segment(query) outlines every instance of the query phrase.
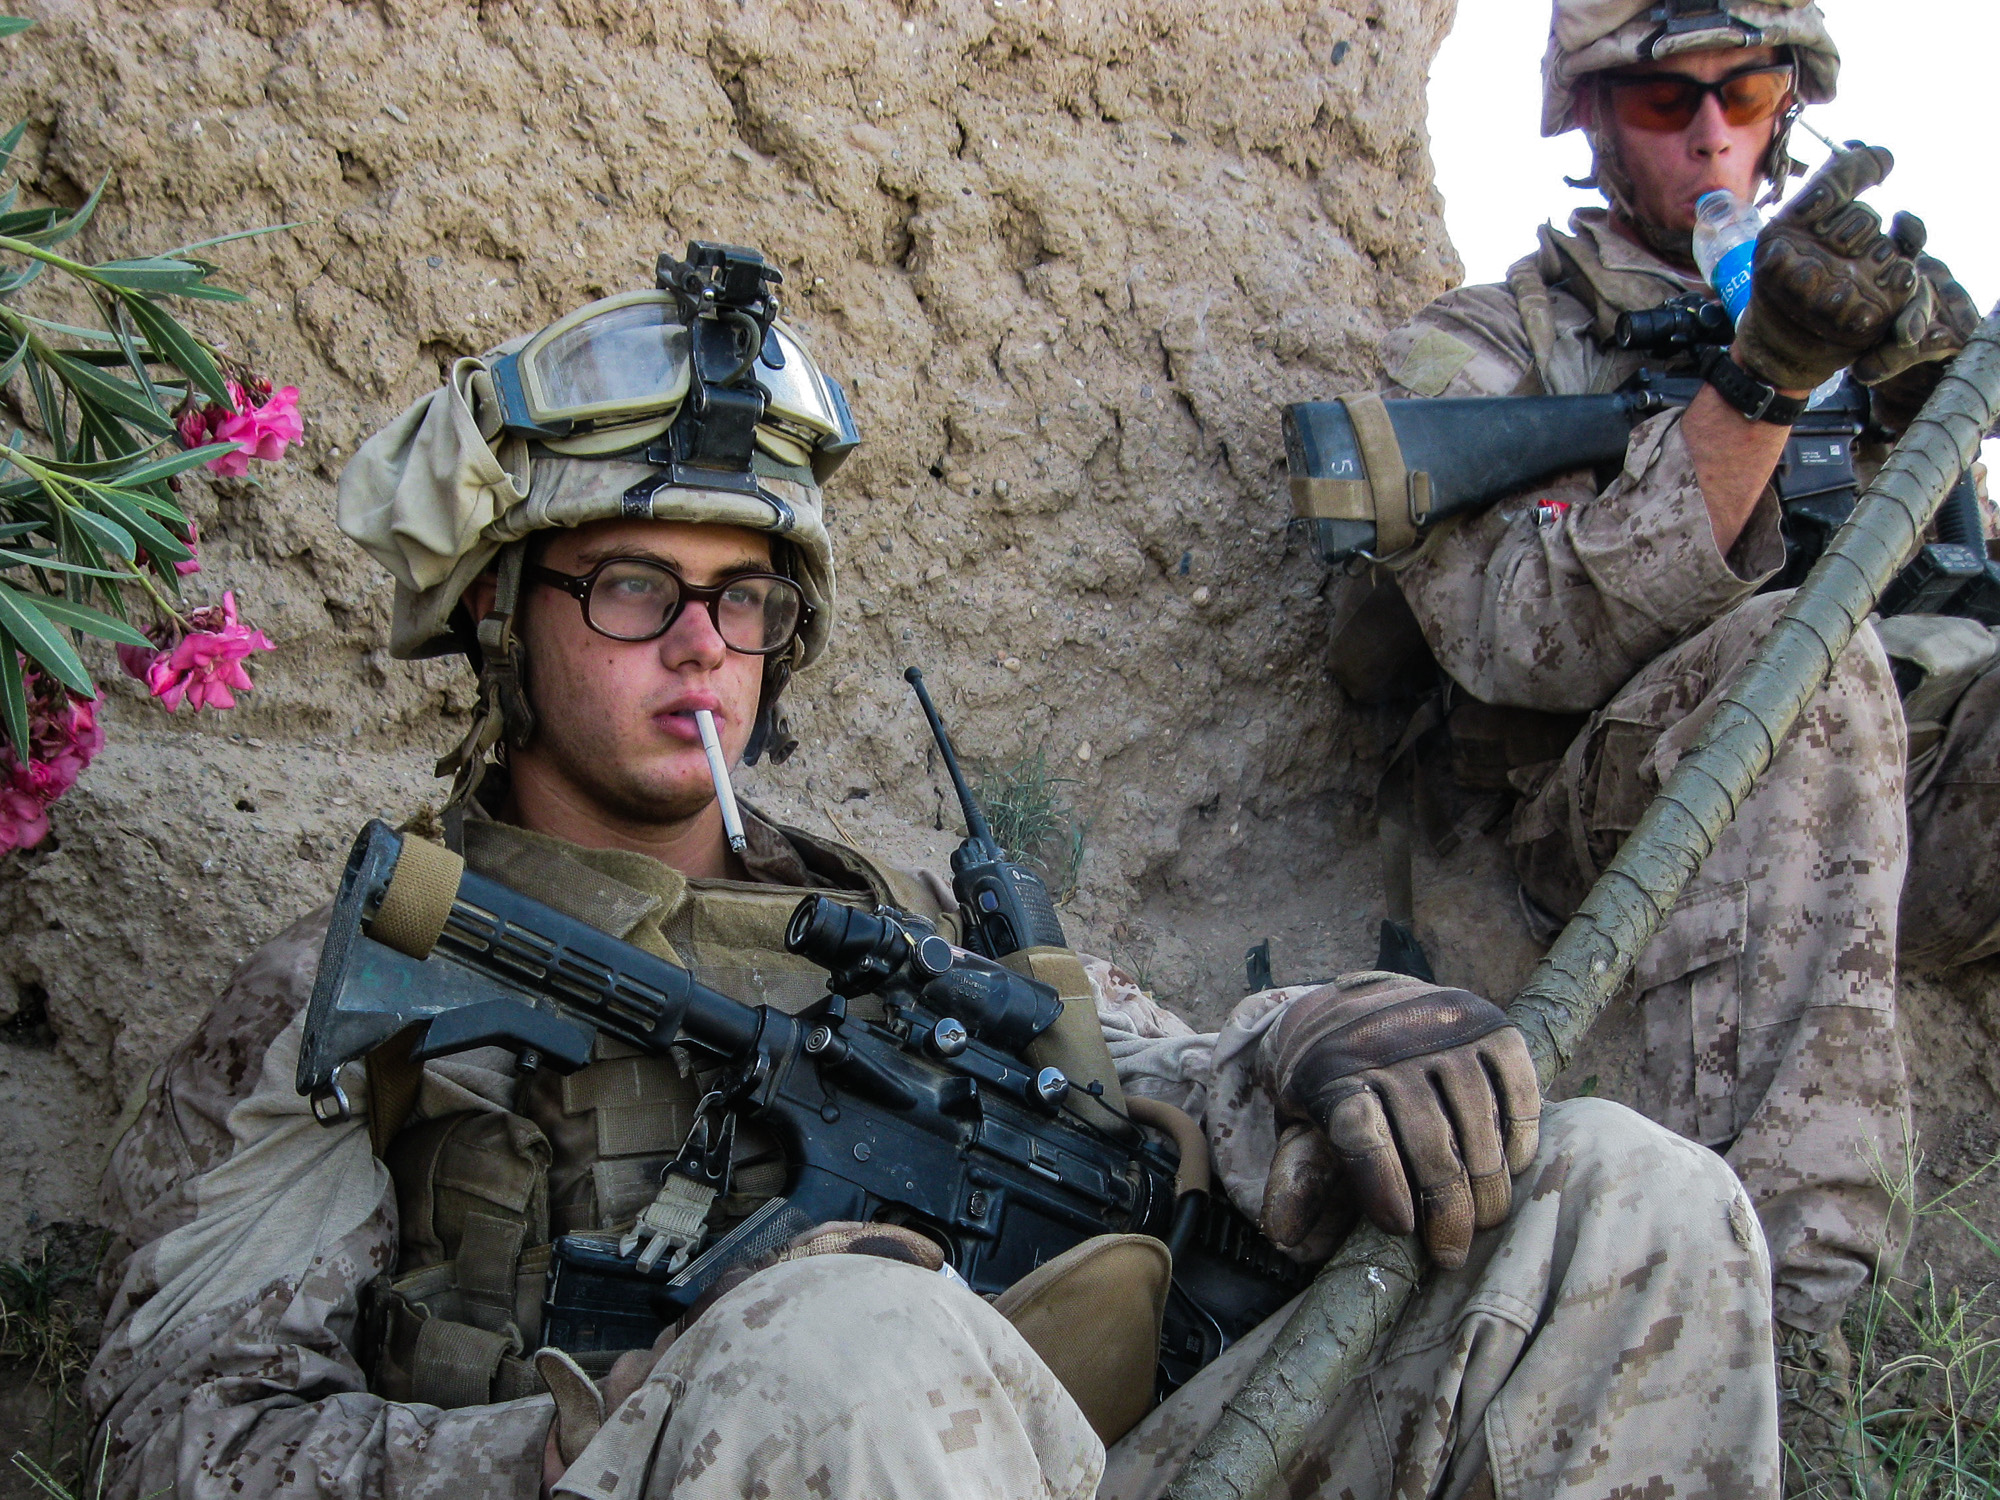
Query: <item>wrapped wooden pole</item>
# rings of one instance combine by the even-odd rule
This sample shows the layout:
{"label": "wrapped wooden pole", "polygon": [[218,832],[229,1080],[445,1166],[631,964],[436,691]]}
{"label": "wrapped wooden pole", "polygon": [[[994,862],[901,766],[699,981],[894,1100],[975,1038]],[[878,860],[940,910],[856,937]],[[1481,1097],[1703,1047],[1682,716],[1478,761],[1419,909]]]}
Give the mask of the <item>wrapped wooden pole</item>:
{"label": "wrapped wooden pole", "polygon": [[[1747,796],[1891,580],[1915,551],[1934,514],[2000,413],[2000,307],[1995,308],[1954,363],[1813,570],[1723,696],[1722,703],[1512,1004],[1508,1016],[1525,1032],[1544,1086],[1560,1074]],[[1255,1500],[1270,1491],[1299,1452],[1319,1415],[1371,1363],[1420,1278],[1423,1265],[1416,1240],[1392,1238],[1364,1224],[1323,1269],[1280,1334],[1167,1492],[1169,1500]]]}

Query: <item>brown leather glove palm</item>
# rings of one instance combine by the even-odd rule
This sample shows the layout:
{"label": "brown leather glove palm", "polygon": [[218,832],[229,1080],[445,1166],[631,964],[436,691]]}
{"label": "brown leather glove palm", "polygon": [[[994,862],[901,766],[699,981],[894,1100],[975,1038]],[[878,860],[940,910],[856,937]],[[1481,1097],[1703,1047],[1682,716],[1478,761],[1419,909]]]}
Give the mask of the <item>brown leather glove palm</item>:
{"label": "brown leather glove palm", "polygon": [[1263,1216],[1266,1233],[1283,1248],[1297,1247],[1323,1225],[1343,1188],[1378,1227],[1401,1235],[1420,1229],[1432,1257],[1446,1269],[1463,1265],[1473,1232],[1501,1224],[1511,1207],[1511,1177],[1531,1163],[1538,1141],[1540,1090],[1526,1043],[1497,1006],[1469,992],[1384,973],[1356,974],[1297,999],[1260,1048],[1259,1070],[1284,1122],[1310,1122],[1285,1134],[1268,1182]]}
{"label": "brown leather glove palm", "polygon": [[1856,146],[1838,153],[1762,230],[1755,252],[1751,302],[1738,323],[1733,357],[1754,375],[1781,389],[1808,390],[1850,365],[1863,383],[1880,380],[1915,361],[1904,356],[1922,345],[1937,303],[1914,260],[1922,241],[1921,223],[1900,215],[1896,229],[1906,241],[1914,224],[1915,249],[1882,232],[1880,216],[1855,197],[1884,180],[1893,165],[1893,155],[1879,147]]}

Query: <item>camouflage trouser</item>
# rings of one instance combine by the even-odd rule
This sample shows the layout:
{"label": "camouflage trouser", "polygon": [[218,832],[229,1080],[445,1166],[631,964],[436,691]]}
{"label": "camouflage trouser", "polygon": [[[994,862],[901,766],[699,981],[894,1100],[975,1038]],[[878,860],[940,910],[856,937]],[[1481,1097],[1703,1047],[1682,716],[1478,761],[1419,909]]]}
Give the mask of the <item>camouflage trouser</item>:
{"label": "camouflage trouser", "polygon": [[1924,763],[1910,800],[1910,868],[1900,912],[1901,950],[1906,962],[1946,964],[1965,963],[2000,951],[2000,774],[2000,667],[1978,677],[1953,710],[1946,736],[1935,758]]}
{"label": "camouflage trouser", "polygon": [[[1828,1330],[1900,1234],[1876,1171],[1899,1160],[1906,1140],[1907,1086],[1894,1023],[1897,909],[1905,869],[1904,724],[1886,659],[1872,631],[1860,633],[1637,965],[1633,982],[1645,1035],[1645,1061],[1626,1101],[1682,1134],[1725,1152],[1756,1204],[1772,1250],[1777,1317],[1813,1332]],[[1757,597],[1647,667],[1589,722],[1554,776],[1517,810],[1512,837],[1524,886],[1539,903],[1560,914],[1572,910],[1713,711],[1722,688],[1789,596]]]}
{"label": "camouflage trouser", "polygon": [[[1285,1493],[1295,1497],[1459,1496],[1484,1473],[1502,1500],[1577,1494],[1776,1497],[1776,1425],[1766,1255],[1746,1198],[1717,1158],[1605,1102],[1589,1100],[1553,1106],[1508,1224],[1477,1239],[1468,1265],[1427,1282],[1383,1359],[1331,1407]],[[593,1500],[719,1500],[757,1494],[856,1500],[1098,1496],[1118,1500],[1159,1494],[1285,1316],[1279,1313],[1113,1446],[1109,1458],[1075,1405],[1015,1331],[976,1296],[918,1268],[868,1257],[824,1256],[768,1269],[717,1303],[665,1354],[646,1383],[580,1456],[557,1488]]]}

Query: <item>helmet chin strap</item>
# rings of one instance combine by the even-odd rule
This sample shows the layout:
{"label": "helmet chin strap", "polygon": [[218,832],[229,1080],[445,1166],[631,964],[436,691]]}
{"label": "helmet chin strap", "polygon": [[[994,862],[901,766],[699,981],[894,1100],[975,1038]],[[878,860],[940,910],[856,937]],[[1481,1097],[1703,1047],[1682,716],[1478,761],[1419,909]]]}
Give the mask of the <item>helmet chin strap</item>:
{"label": "helmet chin strap", "polygon": [[1638,208],[1636,188],[1620,157],[1613,136],[1592,126],[1586,133],[1594,154],[1593,173],[1587,183],[1603,193],[1614,214],[1639,235],[1648,248],[1677,267],[1694,266],[1692,229],[1676,230],[1653,222]]}
{"label": "helmet chin strap", "polygon": [[435,774],[454,777],[446,808],[462,807],[475,794],[487,766],[489,752],[502,741],[516,749],[525,749],[535,730],[535,715],[527,696],[525,648],[513,631],[527,549],[525,540],[504,546],[496,561],[496,588],[491,608],[477,625],[480,666],[478,693],[472,724],[461,742],[437,762]]}
{"label": "helmet chin strap", "polygon": [[760,701],[751,736],[741,757],[745,765],[754,765],[767,753],[773,765],[782,764],[797,750],[799,742],[791,731],[788,717],[779,706],[779,699],[790,679],[792,668],[790,659],[775,661],[766,669]]}

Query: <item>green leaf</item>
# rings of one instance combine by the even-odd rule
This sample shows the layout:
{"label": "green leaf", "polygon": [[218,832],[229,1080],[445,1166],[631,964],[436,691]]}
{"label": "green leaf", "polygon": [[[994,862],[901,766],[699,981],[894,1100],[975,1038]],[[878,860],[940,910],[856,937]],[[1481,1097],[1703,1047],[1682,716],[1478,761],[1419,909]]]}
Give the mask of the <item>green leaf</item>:
{"label": "green leaf", "polygon": [[156,256],[152,257],[109,261],[91,267],[92,277],[106,285],[129,291],[168,294],[178,292],[191,282],[199,282],[207,273],[200,265],[172,257]]}
{"label": "green leaf", "polygon": [[117,463],[128,462],[157,446],[156,440],[137,434],[102,409],[85,403],[79,409],[79,436],[85,440],[84,451],[79,453],[79,458],[92,463]]}
{"label": "green leaf", "polygon": [[125,527],[138,535],[153,556],[168,563],[191,560],[194,555],[186,543],[175,537],[159,524],[148,512],[157,508],[160,502],[139,492],[122,490],[90,481],[81,481],[91,498],[114,516]]}
{"label": "green leaf", "polygon": [[115,553],[127,561],[136,561],[138,548],[129,532],[115,522],[80,508],[69,512],[68,518],[93,537],[99,545]]}
{"label": "green leaf", "polygon": [[27,122],[22,119],[4,137],[0,137],[0,171],[6,170],[11,164],[13,155],[24,135]]}
{"label": "green leaf", "polygon": [[29,209],[12,211],[0,216],[0,234],[16,236],[29,231],[47,230],[60,220],[63,210],[56,207],[43,206]]}
{"label": "green leaf", "polygon": [[124,472],[108,476],[123,488],[132,489],[172,477],[219,458],[242,447],[241,443],[209,443],[197,448],[182,451],[156,459]]}
{"label": "green leaf", "polygon": [[230,399],[223,376],[210,355],[184,327],[163,309],[138,294],[125,294],[124,304],[154,350],[170,361],[187,376],[212,400],[227,405]]}
{"label": "green leaf", "polygon": [[52,555],[22,553],[0,545],[0,566],[10,567],[29,566],[86,577],[125,582],[131,578],[130,572],[117,572],[63,561]]}
{"label": "green leaf", "polygon": [[218,285],[211,284],[204,281],[183,288],[174,294],[192,300],[204,300],[240,304],[247,303],[250,299],[246,294]]}
{"label": "green leaf", "polygon": [[20,648],[65,686],[80,694],[95,698],[95,690],[81,659],[60,630],[31,605],[31,596],[0,580],[0,629],[13,636]]}
{"label": "green leaf", "polygon": [[64,407],[57,399],[44,364],[31,350],[25,365],[28,381],[35,395],[39,418],[57,459],[68,459],[71,453]]}
{"label": "green leaf", "polygon": [[[19,369],[28,352],[29,345],[26,339],[19,339],[12,352],[0,366],[0,385],[4,385]],[[14,447],[14,443],[10,442],[7,446]]]}
{"label": "green leaf", "polygon": [[101,343],[118,343],[118,335],[100,329],[86,328],[47,320],[16,310],[16,316],[41,328],[70,337]]}
{"label": "green leaf", "polygon": [[137,344],[127,330],[118,310],[120,304],[114,301],[110,307],[104,309],[107,323],[139,390],[146,396],[150,404],[164,416],[165,407],[147,372],[146,363]]}
{"label": "green leaf", "polygon": [[108,172],[90,195],[84,204],[45,229],[15,236],[45,249],[69,240],[84,229],[96,212],[110,180]]}
{"label": "green leaf", "polygon": [[45,268],[45,263],[38,261],[32,261],[19,272],[9,276],[0,277],[0,297],[10,295],[31,283],[40,276]]}
{"label": "green leaf", "polygon": [[0,39],[21,33],[33,26],[35,22],[32,18],[16,16],[0,16]]}
{"label": "green leaf", "polygon": [[30,724],[24,676],[17,644],[6,632],[0,630],[0,716],[17,759],[24,765],[28,762]]}
{"label": "green leaf", "polygon": [[155,643],[130,624],[97,610],[66,599],[48,595],[27,595],[31,604],[57,624],[118,643],[149,647]]}
{"label": "green leaf", "polygon": [[301,227],[307,221],[293,221],[285,223],[232,232],[162,251],[161,255],[169,257],[183,257],[189,252]]}
{"label": "green leaf", "polygon": [[75,523],[76,506],[66,506],[58,514],[55,530],[55,541],[57,549],[64,557],[94,567],[102,567],[105,561],[93,533]]}
{"label": "green leaf", "polygon": [[129,384],[56,351],[44,349],[41,358],[81,401],[88,400],[135,426],[165,436],[174,432],[173,423],[148,400],[142,398]]}

